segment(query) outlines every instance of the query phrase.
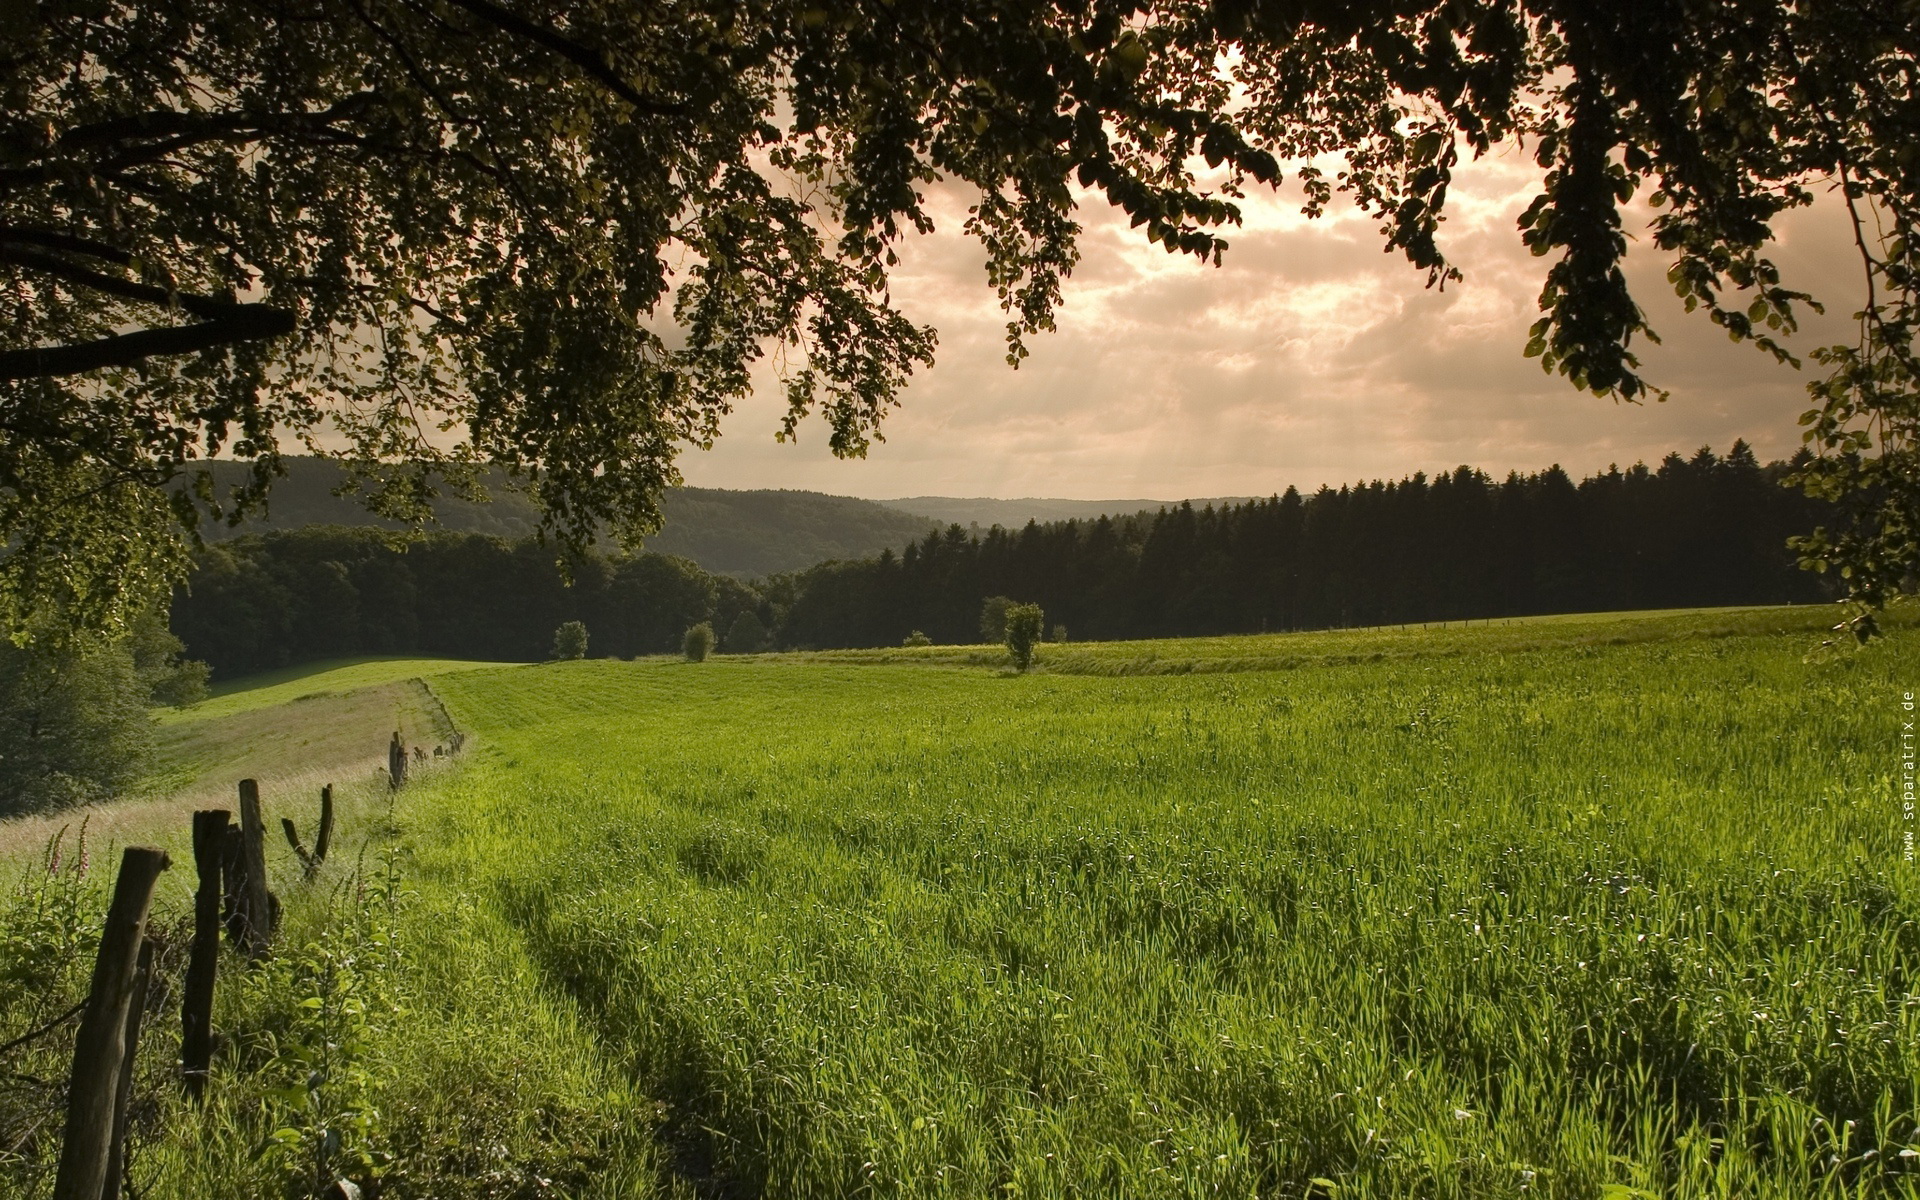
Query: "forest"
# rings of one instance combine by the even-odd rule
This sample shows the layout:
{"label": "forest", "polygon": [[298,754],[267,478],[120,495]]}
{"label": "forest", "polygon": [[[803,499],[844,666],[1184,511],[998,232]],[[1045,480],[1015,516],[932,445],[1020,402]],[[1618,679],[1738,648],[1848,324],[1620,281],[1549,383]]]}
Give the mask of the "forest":
{"label": "forest", "polygon": [[917,631],[941,643],[978,641],[983,601],[999,595],[1044,607],[1049,635],[1078,639],[1191,636],[1594,611],[1822,601],[1831,597],[1823,577],[1801,570],[1787,540],[1820,524],[1826,507],[1781,484],[1792,463],[1762,465],[1743,441],[1721,456],[1708,448],[1575,481],[1560,467],[1498,479],[1471,468],[1220,506],[1184,504],[1134,516],[969,531],[956,525],[900,549],[743,583],[670,555],[588,553],[558,565],[552,546],[476,534],[434,533],[406,543],[383,531],[324,526],[246,536],[205,549],[173,608],[173,631],[221,677],[315,660],[363,654],[417,654],[509,661],[545,658],[557,625],[576,619],[588,627],[591,657],[623,657],[676,651],[688,626],[710,622],[723,652],[895,645]]}

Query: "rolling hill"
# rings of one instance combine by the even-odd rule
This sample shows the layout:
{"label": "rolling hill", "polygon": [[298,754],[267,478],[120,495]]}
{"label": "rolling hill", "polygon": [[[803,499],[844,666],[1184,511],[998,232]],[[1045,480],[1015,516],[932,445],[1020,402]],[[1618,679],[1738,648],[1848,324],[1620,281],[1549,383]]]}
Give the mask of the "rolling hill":
{"label": "rolling hill", "polygon": [[[935,528],[935,520],[871,501],[804,491],[679,488],[666,493],[662,505],[665,521],[662,531],[646,540],[645,550],[689,558],[708,571],[746,578],[801,569],[829,559],[864,557],[889,547],[897,549]],[[235,527],[208,526],[210,540],[223,540],[245,534],[323,524],[400,528],[399,524],[370,515],[354,497],[335,495],[345,476],[339,464],[318,457],[289,458],[287,476],[274,485],[267,513]],[[538,526],[538,511],[528,497],[507,487],[504,475],[496,472],[487,482],[492,501],[478,504],[446,496],[436,503],[437,520],[443,529],[516,538],[531,535]],[[216,479],[237,482],[244,471],[238,464],[216,463]]]}

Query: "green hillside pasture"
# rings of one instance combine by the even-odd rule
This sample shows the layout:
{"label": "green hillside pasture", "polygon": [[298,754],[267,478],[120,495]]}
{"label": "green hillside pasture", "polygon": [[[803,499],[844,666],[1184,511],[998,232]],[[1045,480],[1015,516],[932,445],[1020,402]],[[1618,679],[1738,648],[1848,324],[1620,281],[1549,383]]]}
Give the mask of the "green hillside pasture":
{"label": "green hillside pasture", "polygon": [[[1338,630],[1166,639],[1045,644],[1036,653],[1035,668],[1055,674],[1156,675],[1277,670],[1471,654],[1581,648],[1654,641],[1688,641],[1792,633],[1805,636],[1804,650],[1813,651],[1845,615],[1834,605],[1639,611],[1488,619]],[[790,652],[766,657],[776,661],[1002,667],[1008,660],[1003,646],[939,646]],[[1902,630],[1920,624],[1920,607],[1902,606],[1884,615],[1884,626]]]}
{"label": "green hillside pasture", "polygon": [[340,694],[416,678],[423,679],[478,667],[511,665],[460,660],[395,657],[365,657],[307,664],[213,684],[208,699],[187,708],[159,710],[159,718],[163,724],[190,723],[284,704],[290,701]]}
{"label": "green hillside pasture", "polygon": [[[600,1102],[650,1138],[583,1149],[605,1178],[653,1175],[665,1192],[724,1196],[1767,1197],[1919,1196],[1920,882],[1901,854],[1895,790],[1901,691],[1920,679],[1920,637],[1903,630],[1869,654],[1809,664],[1798,632],[1361,662],[1281,672],[1106,678],[803,663],[583,664],[452,674],[437,682],[457,720],[486,738],[483,754],[406,805],[420,908],[411,922],[442,947],[463,944],[462,972],[536,979],[554,1028],[591,1028],[604,1060],[572,1059],[578,1078],[632,1078]],[[419,1038],[481,1019],[460,987],[420,978]]]}
{"label": "green hillside pasture", "polygon": [[[0,821],[0,860],[34,855],[62,828],[85,823],[96,846],[110,847],[136,841],[156,843],[190,858],[189,814],[199,807],[236,807],[236,785],[242,777],[260,780],[268,809],[287,803],[304,826],[309,825],[323,785],[358,785],[384,776],[388,738],[398,729],[408,744],[430,747],[447,742],[453,730],[441,705],[424,678],[484,665],[446,660],[382,659],[313,666],[226,684],[205,702],[186,710],[162,710],[155,736],[155,763],[137,794],[108,805]],[[371,792],[384,795],[384,783]]]}

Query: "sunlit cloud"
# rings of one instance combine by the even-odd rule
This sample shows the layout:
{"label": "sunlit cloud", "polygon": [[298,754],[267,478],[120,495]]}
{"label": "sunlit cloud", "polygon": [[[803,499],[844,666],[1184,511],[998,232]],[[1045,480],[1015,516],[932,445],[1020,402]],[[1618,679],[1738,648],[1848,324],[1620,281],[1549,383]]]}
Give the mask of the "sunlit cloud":
{"label": "sunlit cloud", "polygon": [[[982,278],[982,252],[959,234],[965,199],[936,192],[937,233],[907,246],[894,291],[909,316],[940,328],[939,363],[913,382],[866,461],[834,461],[818,421],[803,426],[798,445],[772,441],[784,404],[771,379],[727,420],[717,448],[682,459],[688,482],[708,486],[806,488],[873,497],[932,494],[1106,498],[1244,495],[1474,464],[1496,472],[1560,463],[1579,473],[1746,437],[1763,457],[1783,457],[1796,448],[1806,380],[1680,307],[1663,278],[1667,263],[1642,240],[1629,255],[1629,276],[1665,345],[1640,347],[1649,377],[1673,393],[1666,404],[1622,405],[1578,392],[1521,355],[1545,266],[1521,245],[1514,221],[1538,190],[1538,168],[1510,151],[1463,167],[1452,193],[1442,244],[1466,278],[1435,290],[1399,256],[1382,253],[1377,220],[1346,207],[1308,221],[1290,196],[1250,195],[1221,268],[1166,254],[1095,197],[1081,206],[1084,260],[1067,284],[1057,332],[1030,340],[1031,355],[1016,372],[1005,363],[1004,316]],[[1777,256],[1789,283],[1830,299],[1830,312],[1795,341],[1801,348],[1845,338],[1858,269],[1831,205],[1781,221]],[[1628,233],[1643,235],[1648,212],[1630,211]]]}

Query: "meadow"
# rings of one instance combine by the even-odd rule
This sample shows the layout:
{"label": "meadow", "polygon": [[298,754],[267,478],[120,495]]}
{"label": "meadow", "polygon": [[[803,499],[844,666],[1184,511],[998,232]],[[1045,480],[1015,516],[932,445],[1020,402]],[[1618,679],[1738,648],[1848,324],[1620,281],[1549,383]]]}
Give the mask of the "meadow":
{"label": "meadow", "polygon": [[[432,687],[476,746],[460,767],[358,810],[349,833],[369,847],[293,897],[288,953],[225,1000],[219,1102],[200,1119],[161,1104],[137,1169],[145,1195],[264,1194],[333,1171],[383,1176],[388,1195],[540,1196],[1915,1197],[1920,1186],[1920,879],[1906,853],[1897,791],[1903,694],[1920,680],[1920,632],[1903,625],[1866,653],[1807,656],[1819,614],[1769,611],[1047,650],[1054,670],[1019,676],[951,652],[918,662],[835,655],[479,668],[435,676]],[[294,1085],[303,1037],[332,1055],[322,1084]],[[350,1036],[275,1014],[340,1013]]]}

